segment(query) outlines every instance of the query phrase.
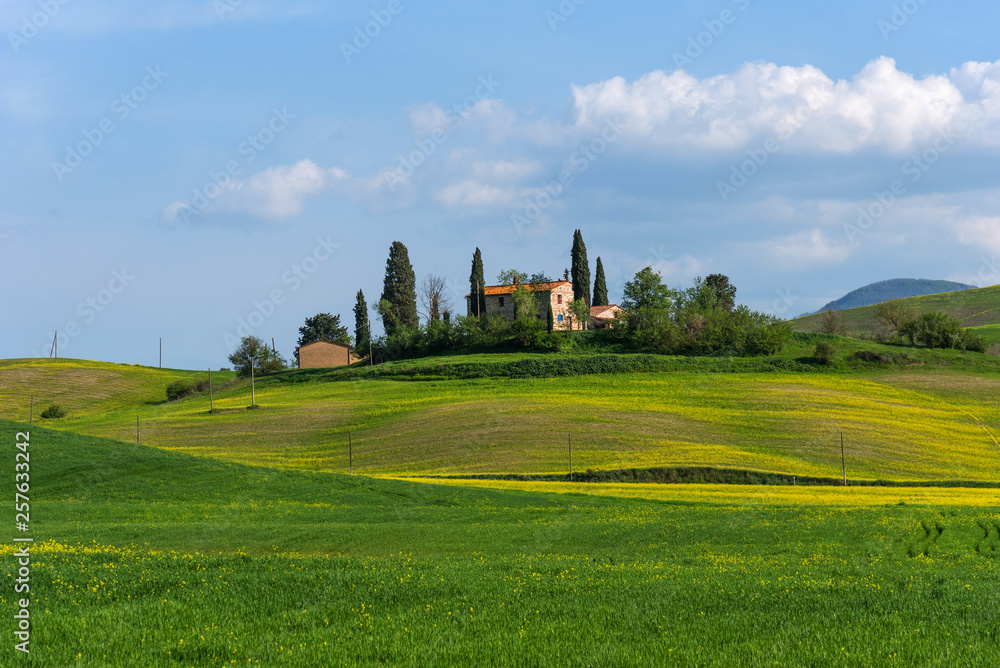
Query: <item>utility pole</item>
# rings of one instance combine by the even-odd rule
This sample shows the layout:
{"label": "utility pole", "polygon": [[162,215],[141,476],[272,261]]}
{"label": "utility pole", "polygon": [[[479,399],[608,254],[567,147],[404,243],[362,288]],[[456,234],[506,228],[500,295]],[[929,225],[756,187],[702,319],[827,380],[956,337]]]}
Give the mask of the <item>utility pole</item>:
{"label": "utility pole", "polygon": [[255,406],[255,358],[250,356],[251,370],[251,379],[252,397],[251,408]]}
{"label": "utility pole", "polygon": [[569,453],[570,475],[570,482],[574,481],[573,480],[573,476],[572,453],[572,437],[571,433],[568,434],[569,440]]}
{"label": "utility pole", "polygon": [[52,345],[50,351],[50,358],[58,358],[58,331],[56,331],[54,337]]}
{"label": "utility pole", "polygon": [[846,463],[845,451],[844,446],[844,441],[843,430],[841,433],[842,463],[843,475],[843,483],[845,487],[847,486]]}
{"label": "utility pole", "polygon": [[210,392],[210,412],[214,412],[214,397],[212,379],[212,375],[211,368],[208,369]]}

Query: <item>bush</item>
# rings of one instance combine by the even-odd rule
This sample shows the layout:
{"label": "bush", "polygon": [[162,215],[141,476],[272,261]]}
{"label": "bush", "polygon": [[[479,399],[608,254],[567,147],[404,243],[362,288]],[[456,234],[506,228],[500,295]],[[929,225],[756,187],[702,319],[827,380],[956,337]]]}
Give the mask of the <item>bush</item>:
{"label": "bush", "polygon": [[195,393],[195,387],[190,381],[183,379],[174,382],[167,386],[166,391],[166,396],[168,401],[174,401]]}
{"label": "bush", "polygon": [[46,408],[41,414],[42,419],[59,419],[65,417],[66,412],[61,406],[54,404]]}
{"label": "bush", "polygon": [[817,342],[814,353],[814,358],[820,363],[824,365],[830,365],[836,360],[836,349],[831,342],[822,341],[818,343]]}
{"label": "bush", "polygon": [[848,359],[851,361],[855,361],[872,364],[885,364],[889,362],[889,358],[884,354],[872,351],[864,350],[853,353]]}

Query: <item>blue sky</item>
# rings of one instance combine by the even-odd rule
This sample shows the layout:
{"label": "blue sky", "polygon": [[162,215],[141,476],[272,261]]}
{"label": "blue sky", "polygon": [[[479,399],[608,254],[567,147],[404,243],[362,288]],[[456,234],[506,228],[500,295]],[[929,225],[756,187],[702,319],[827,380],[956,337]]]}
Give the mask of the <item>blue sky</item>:
{"label": "blue sky", "polygon": [[335,2],[6,0],[0,7],[0,276],[0,358],[46,355],[57,329],[63,356],[156,365],[159,337],[164,337],[164,365],[191,368],[228,366],[229,341],[245,330],[270,341],[290,357],[303,319],[319,312],[339,313],[350,324],[356,291],[377,300],[389,244],[405,242],[419,279],[431,273],[447,277],[460,310],[475,246],[482,248],[488,279],[509,267],[558,276],[568,264],[573,229],[582,228],[592,262],[602,256],[614,301],[635,271],[652,264],[672,287],[685,287],[699,274],[728,273],[745,304],[786,317],[809,311],[865,283],[894,277],[945,278],[981,285],[1000,283],[1000,196],[994,168],[1000,149],[1000,60],[995,37],[1000,11],[996,3],[930,0],[812,3],[752,0],[671,3],[415,1]]}

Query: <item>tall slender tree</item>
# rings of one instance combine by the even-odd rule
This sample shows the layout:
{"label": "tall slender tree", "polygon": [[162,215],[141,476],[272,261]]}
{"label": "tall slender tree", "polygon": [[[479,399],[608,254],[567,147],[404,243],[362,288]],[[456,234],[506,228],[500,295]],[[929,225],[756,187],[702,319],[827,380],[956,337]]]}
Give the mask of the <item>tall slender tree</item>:
{"label": "tall slender tree", "polygon": [[399,241],[393,241],[387,261],[383,289],[380,302],[380,310],[386,335],[391,336],[401,329],[416,329],[419,324],[416,302],[416,283],[414,271],[409,259],[407,247]]}
{"label": "tall slender tree", "polygon": [[485,285],[484,270],[481,252],[477,246],[472,261],[472,268],[470,276],[470,295],[468,307],[469,315],[477,316],[485,311]]}
{"label": "tall slender tree", "polygon": [[359,290],[356,297],[356,304],[354,308],[355,324],[355,349],[360,356],[367,356],[369,347],[370,335],[368,316],[368,307],[362,290]]}
{"label": "tall slender tree", "polygon": [[574,233],[573,244],[571,254],[572,266],[571,271],[574,295],[574,299],[583,299],[589,305],[591,304],[590,285],[590,271],[586,248],[581,232],[578,228]]}
{"label": "tall slender tree", "polygon": [[601,258],[599,256],[596,261],[596,274],[593,293],[593,306],[607,306],[609,302],[605,274]]}

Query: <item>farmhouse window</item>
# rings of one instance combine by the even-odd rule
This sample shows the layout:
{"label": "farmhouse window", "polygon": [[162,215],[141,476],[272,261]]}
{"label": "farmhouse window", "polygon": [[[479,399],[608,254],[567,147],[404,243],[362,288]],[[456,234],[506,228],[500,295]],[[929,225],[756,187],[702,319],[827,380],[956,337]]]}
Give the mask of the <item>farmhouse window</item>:
{"label": "farmhouse window", "polygon": [[561,295],[557,295],[557,304],[562,304],[563,302],[563,296]]}
{"label": "farmhouse window", "polygon": [[499,297],[499,306],[502,307],[505,305],[504,301],[504,297]]}

